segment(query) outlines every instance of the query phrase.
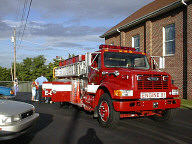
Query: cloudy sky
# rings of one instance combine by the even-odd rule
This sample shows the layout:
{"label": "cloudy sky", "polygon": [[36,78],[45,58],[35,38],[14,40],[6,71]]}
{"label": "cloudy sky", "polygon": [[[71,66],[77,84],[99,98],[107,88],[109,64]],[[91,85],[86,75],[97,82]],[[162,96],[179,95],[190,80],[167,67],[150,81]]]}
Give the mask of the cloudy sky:
{"label": "cloudy sky", "polygon": [[[17,53],[17,62],[21,62],[25,57],[34,57],[40,55],[44,55],[47,60],[47,63],[52,61],[56,56],[62,56],[63,58],[67,58],[69,53],[74,53],[75,55],[82,54],[86,52],[93,52],[98,49],[99,45],[104,43],[104,39],[98,37],[105,32],[145,5],[153,1],[154,0],[33,0],[23,38],[22,35],[29,7],[30,0],[0,0],[0,66],[5,67],[10,67],[13,60],[14,51],[13,44],[11,41],[11,36],[13,36],[13,28],[16,27]],[[25,9],[23,8],[25,3]]]}

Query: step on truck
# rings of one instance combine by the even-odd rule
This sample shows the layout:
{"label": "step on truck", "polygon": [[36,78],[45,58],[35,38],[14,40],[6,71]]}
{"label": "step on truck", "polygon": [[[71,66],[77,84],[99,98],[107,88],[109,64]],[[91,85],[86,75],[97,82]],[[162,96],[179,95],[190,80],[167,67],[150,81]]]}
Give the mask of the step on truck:
{"label": "step on truck", "polygon": [[51,97],[52,102],[59,102],[60,104],[69,103],[83,108],[87,111],[92,111],[95,117],[97,117],[101,126],[109,128],[116,127],[120,119],[120,118],[137,117],[141,117],[146,116],[158,122],[166,122],[173,118],[173,109],[180,107],[180,99],[175,99],[179,96],[177,87],[171,83],[171,77],[168,73],[152,69],[151,64],[154,68],[154,61],[153,59],[149,62],[145,53],[135,51],[136,48],[107,45],[100,45],[99,50],[91,53],[87,53],[84,55],[79,55],[65,60],[61,60],[58,67],[54,68],[53,75],[56,81],[48,82],[44,82],[42,86],[43,92],[43,97]]}

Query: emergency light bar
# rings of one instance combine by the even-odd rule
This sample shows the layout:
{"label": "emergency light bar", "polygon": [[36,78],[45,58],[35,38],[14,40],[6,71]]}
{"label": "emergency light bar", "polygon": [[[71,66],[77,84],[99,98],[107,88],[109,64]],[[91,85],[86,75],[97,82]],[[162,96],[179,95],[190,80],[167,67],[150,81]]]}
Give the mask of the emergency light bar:
{"label": "emergency light bar", "polygon": [[136,49],[132,47],[124,47],[120,46],[108,45],[101,45],[100,44],[99,49],[120,49],[127,50],[136,51]]}

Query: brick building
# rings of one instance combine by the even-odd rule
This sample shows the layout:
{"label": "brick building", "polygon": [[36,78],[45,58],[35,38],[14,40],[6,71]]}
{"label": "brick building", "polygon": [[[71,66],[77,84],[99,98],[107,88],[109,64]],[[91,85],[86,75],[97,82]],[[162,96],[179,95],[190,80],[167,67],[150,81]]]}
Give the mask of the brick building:
{"label": "brick building", "polygon": [[135,47],[137,51],[145,52],[149,56],[165,56],[165,71],[171,74],[174,84],[178,86],[180,93],[180,97],[187,99],[192,99],[192,0],[156,0],[151,3],[143,7],[112,28],[108,31],[99,37],[105,38],[105,43],[108,44]]}

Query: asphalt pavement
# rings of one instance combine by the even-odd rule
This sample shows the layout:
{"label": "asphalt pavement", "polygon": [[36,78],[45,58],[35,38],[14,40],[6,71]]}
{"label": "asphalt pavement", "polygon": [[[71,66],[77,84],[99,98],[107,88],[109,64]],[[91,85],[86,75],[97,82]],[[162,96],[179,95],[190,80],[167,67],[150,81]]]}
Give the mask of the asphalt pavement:
{"label": "asphalt pavement", "polygon": [[177,109],[177,114],[175,118],[171,123],[167,124],[161,124],[157,123],[146,117],[142,118],[131,118],[121,119],[119,124],[116,129],[110,129],[102,128],[95,117],[94,119],[92,113],[87,112],[73,106],[61,108],[56,103],[52,104],[40,104],[36,102],[30,102],[31,93],[19,93],[15,100],[31,103],[36,107],[36,111],[40,114],[39,118],[37,122],[32,128],[32,129],[25,134],[17,138],[11,140],[5,141],[0,141],[0,144],[65,144],[139,144],[143,143],[152,144],[192,144],[192,110],[188,109]]}

